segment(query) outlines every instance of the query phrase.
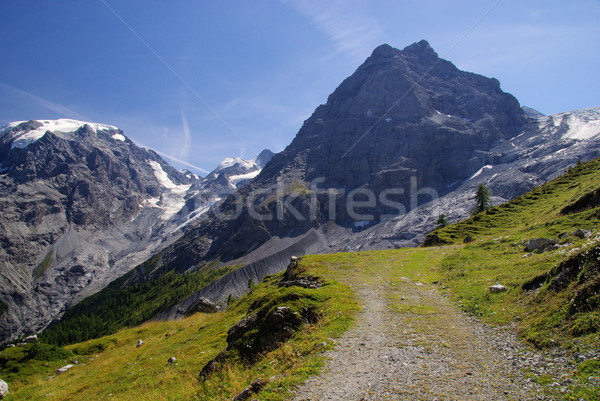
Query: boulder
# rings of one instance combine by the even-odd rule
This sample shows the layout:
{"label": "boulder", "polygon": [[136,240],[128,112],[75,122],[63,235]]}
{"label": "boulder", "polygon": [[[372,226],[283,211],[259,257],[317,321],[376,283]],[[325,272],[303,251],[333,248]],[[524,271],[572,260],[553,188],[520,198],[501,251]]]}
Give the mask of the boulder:
{"label": "boulder", "polygon": [[576,229],[571,235],[582,239],[589,237],[591,234],[591,230],[580,229]]}
{"label": "boulder", "polygon": [[192,314],[200,312],[201,313],[213,313],[218,312],[219,309],[217,305],[205,297],[201,297],[185,311],[185,315],[188,316]]}
{"label": "boulder", "polygon": [[4,399],[9,392],[8,384],[6,382],[1,379],[0,380],[0,399]]}
{"label": "boulder", "polygon": [[490,294],[491,293],[497,293],[504,292],[507,290],[506,287],[501,284],[497,283],[489,287]]}
{"label": "boulder", "polygon": [[555,239],[539,238],[537,239],[532,239],[527,243],[526,247],[527,251],[531,252],[534,251],[538,250],[543,251],[552,246],[557,244],[559,240]]}
{"label": "boulder", "polygon": [[172,365],[176,363],[176,358],[174,357],[170,357],[167,362],[167,365]]}
{"label": "boulder", "polygon": [[56,373],[58,375],[64,373],[73,367],[75,366],[73,364],[69,364],[63,367],[58,369]]}
{"label": "boulder", "polygon": [[144,343],[144,341],[140,339],[139,341],[138,339],[137,346],[138,348],[142,346]]}

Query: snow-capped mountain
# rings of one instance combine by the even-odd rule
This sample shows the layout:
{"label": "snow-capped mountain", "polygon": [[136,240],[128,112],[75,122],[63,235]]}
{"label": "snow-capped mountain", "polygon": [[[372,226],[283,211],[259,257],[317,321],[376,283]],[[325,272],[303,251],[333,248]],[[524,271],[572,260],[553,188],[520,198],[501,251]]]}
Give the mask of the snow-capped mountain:
{"label": "snow-capped mountain", "polygon": [[[13,122],[0,129],[0,257],[0,300],[8,309],[0,315],[0,339],[5,340],[21,334],[38,331],[71,305],[102,288],[180,237],[189,224],[201,218],[216,203],[260,172],[264,162],[227,159],[206,179],[188,171],[180,172],[171,167],[156,152],[136,146],[118,127],[68,119]],[[263,151],[259,159],[268,161],[271,151]]]}
{"label": "snow-capped mountain", "polygon": [[206,178],[206,182],[217,182],[224,186],[223,193],[235,190],[257,176],[265,165],[270,161],[274,154],[269,149],[265,149],[254,159],[248,160],[244,160],[240,158],[225,158]]}

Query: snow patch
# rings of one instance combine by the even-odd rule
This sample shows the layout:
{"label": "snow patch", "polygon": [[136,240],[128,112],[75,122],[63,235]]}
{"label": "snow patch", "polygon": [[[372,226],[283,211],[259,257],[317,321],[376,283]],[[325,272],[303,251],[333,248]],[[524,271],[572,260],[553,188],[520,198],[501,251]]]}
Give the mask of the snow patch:
{"label": "snow patch", "polygon": [[229,176],[228,178],[229,180],[233,186],[237,187],[238,183],[255,178],[260,172],[262,170],[256,170],[251,172],[244,174]]}
{"label": "snow patch", "polygon": [[494,167],[491,165],[485,165],[472,175],[469,179],[472,179],[482,174],[485,169],[491,169]]}
{"label": "snow patch", "polygon": [[159,201],[155,201],[155,197],[147,202],[153,202],[153,206],[163,209],[162,220],[169,220],[182,209],[185,204],[185,194],[190,188],[192,184],[184,185],[177,185],[171,181],[167,174],[159,163],[155,161],[150,161],[148,162],[154,171],[155,176],[161,185],[168,190],[163,193]]}
{"label": "snow patch", "polygon": [[239,164],[242,167],[249,169],[254,167],[255,163],[251,161],[247,161],[238,157],[236,158],[227,158],[222,161],[216,169],[215,172],[217,172],[229,167],[232,167]]}
{"label": "snow patch", "polygon": [[162,168],[162,167],[158,162],[154,161],[148,161],[149,165],[151,166],[154,171],[155,176],[163,187],[170,189],[174,189],[178,186],[172,182],[165,171]]}
{"label": "snow patch", "polygon": [[561,137],[565,138],[579,140],[585,140],[590,139],[600,134],[600,120],[593,120],[582,117],[574,114],[568,116],[566,122],[569,127],[568,131]]}
{"label": "snow patch", "polygon": [[[69,119],[60,119],[56,120],[35,120],[43,124],[42,126],[36,129],[24,132],[17,132],[13,137],[12,148],[25,148],[43,137],[47,131],[51,131],[59,136],[64,137],[62,134],[74,132],[81,127],[87,125],[96,132],[103,130],[117,130],[118,128],[108,125],[81,121]],[[3,128],[3,133],[12,128],[13,128],[26,121],[19,121],[8,124],[4,130]]]}
{"label": "snow patch", "polygon": [[116,133],[112,135],[112,137],[113,139],[125,142],[126,140],[125,136],[121,134],[117,133]]}

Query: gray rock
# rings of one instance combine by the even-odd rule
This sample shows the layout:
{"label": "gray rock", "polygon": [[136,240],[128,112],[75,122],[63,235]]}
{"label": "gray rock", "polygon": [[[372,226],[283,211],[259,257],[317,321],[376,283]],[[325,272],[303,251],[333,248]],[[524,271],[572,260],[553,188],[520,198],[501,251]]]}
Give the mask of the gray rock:
{"label": "gray rock", "polygon": [[533,239],[529,241],[526,245],[526,249],[530,252],[540,250],[538,251],[543,251],[552,246],[557,244],[559,240],[555,239],[539,238],[537,239]]}
{"label": "gray rock", "polygon": [[67,365],[62,367],[57,370],[56,373],[58,375],[62,374],[74,367],[76,365],[70,364],[69,364]]}
{"label": "gray rock", "polygon": [[9,392],[9,388],[7,383],[1,379],[0,380],[0,399],[4,399],[8,394]]}
{"label": "gray rock", "polygon": [[214,313],[219,311],[219,307],[213,302],[204,297],[201,297],[185,311],[182,313],[187,316],[192,314],[200,312],[201,313]]}
{"label": "gray rock", "polygon": [[506,287],[501,284],[497,283],[489,287],[490,294],[491,293],[497,293],[504,292],[507,290]]}

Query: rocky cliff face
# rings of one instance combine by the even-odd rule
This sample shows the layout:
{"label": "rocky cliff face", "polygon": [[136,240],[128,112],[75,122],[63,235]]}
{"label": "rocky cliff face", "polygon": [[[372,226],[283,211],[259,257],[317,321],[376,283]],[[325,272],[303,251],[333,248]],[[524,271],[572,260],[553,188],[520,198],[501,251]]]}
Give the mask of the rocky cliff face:
{"label": "rocky cliff face", "polygon": [[167,244],[175,238],[173,231],[184,216],[178,215],[185,203],[191,187],[199,184],[197,179],[187,177],[172,168],[154,152],[137,147],[115,127],[70,120],[14,122],[3,129],[0,136],[0,298],[7,308],[0,317],[0,338],[5,339],[38,330],[68,306],[101,288],[147,258],[160,247],[163,242]]}

